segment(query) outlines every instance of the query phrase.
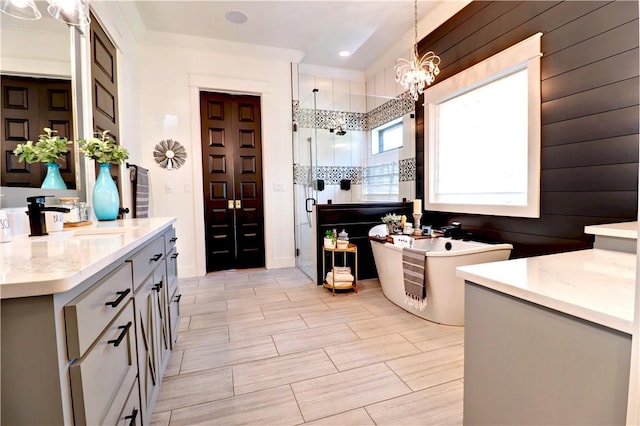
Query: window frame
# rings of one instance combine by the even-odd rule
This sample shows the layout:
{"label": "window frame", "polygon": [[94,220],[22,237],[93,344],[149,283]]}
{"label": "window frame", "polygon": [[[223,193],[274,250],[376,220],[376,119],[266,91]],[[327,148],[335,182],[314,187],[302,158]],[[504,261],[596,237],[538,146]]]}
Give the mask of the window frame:
{"label": "window frame", "polygon": [[[504,216],[527,217],[536,218],[540,217],[540,166],[541,128],[540,59],[542,55],[540,47],[542,33],[538,33],[426,90],[424,94],[425,142],[424,156],[426,169],[424,175],[425,210]],[[527,189],[525,205],[502,204],[482,204],[477,202],[459,203],[443,202],[439,201],[436,186],[438,166],[437,161],[438,139],[438,105],[455,97],[520,70],[527,68],[528,78],[528,89],[527,112],[528,118],[527,141]]]}
{"label": "window frame", "polygon": [[[373,153],[373,148],[374,144],[372,142],[372,147],[371,154],[373,156],[387,153],[396,150],[404,148],[404,122],[403,117],[400,117],[373,129],[374,138],[377,142],[378,152]],[[402,129],[401,134],[402,144],[399,146],[385,150],[383,149],[384,145],[384,133],[398,128]]]}

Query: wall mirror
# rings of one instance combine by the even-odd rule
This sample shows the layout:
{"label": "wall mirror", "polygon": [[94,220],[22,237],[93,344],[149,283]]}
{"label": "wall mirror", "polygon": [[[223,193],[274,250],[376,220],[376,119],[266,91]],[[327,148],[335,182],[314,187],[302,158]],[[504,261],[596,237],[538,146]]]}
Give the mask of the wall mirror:
{"label": "wall mirror", "polygon": [[[86,200],[82,159],[74,149],[67,158],[61,160],[61,169],[65,169],[68,190],[43,190],[39,188],[44,167],[34,163],[31,168],[24,163],[19,163],[11,153],[15,144],[24,142],[21,138],[37,141],[45,126],[58,130],[60,135],[76,138],[83,134],[81,108],[76,107],[83,89],[80,79],[75,78],[77,66],[73,58],[81,57],[82,44],[80,31],[50,16],[47,12],[47,2],[37,1],[36,6],[43,12],[40,20],[22,20],[0,12],[0,73],[3,80],[29,84],[52,84],[53,90],[39,92],[39,96],[31,95],[27,98],[21,89],[9,93],[3,88],[1,96],[3,109],[9,103],[24,103],[26,108],[53,101],[54,116],[43,116],[45,108],[36,107],[34,112],[30,110],[27,124],[27,115],[10,123],[10,114],[2,113],[2,150],[0,191],[3,195],[1,207],[25,207],[27,196],[35,195],[74,196]],[[26,175],[13,182],[6,174],[13,168],[20,172],[15,175]]]}

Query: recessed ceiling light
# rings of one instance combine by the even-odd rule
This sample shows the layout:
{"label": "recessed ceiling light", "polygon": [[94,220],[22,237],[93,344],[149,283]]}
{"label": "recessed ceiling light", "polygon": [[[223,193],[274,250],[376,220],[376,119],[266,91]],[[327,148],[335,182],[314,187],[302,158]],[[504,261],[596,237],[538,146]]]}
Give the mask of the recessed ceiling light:
{"label": "recessed ceiling light", "polygon": [[244,12],[237,10],[232,10],[225,13],[225,16],[228,21],[237,24],[241,24],[247,22],[248,18],[248,17]]}
{"label": "recessed ceiling light", "polygon": [[350,56],[350,52],[345,50],[344,51],[340,51],[339,54],[340,57],[346,57]]}

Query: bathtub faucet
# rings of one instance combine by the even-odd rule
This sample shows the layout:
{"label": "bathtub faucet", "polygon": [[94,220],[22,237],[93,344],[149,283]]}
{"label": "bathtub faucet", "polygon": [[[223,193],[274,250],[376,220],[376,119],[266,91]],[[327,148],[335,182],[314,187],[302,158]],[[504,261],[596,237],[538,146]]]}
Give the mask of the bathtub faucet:
{"label": "bathtub faucet", "polygon": [[460,222],[452,222],[452,224],[451,225],[443,226],[441,229],[442,232],[444,237],[450,237],[453,239],[460,239],[463,237],[462,226]]}

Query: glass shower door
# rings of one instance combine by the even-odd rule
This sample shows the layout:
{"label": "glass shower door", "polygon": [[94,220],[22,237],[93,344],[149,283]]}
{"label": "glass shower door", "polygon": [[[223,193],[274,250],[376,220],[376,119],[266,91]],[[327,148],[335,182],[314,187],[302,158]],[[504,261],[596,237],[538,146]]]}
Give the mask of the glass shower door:
{"label": "glass shower door", "polygon": [[298,114],[299,118],[297,131],[293,134],[294,154],[294,194],[296,247],[297,251],[296,266],[311,278],[314,276],[315,240],[313,222],[313,207],[316,203],[318,198],[317,191],[314,187],[313,183],[317,159],[317,130],[315,124],[316,98],[315,90],[300,103]]}

